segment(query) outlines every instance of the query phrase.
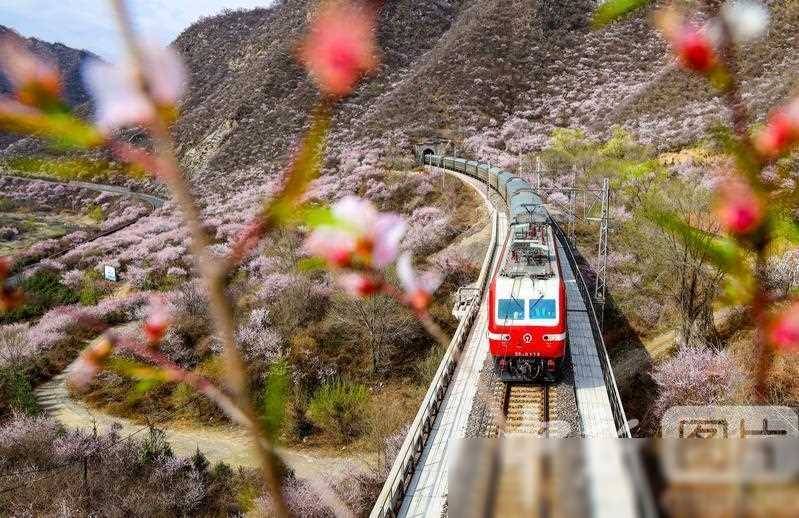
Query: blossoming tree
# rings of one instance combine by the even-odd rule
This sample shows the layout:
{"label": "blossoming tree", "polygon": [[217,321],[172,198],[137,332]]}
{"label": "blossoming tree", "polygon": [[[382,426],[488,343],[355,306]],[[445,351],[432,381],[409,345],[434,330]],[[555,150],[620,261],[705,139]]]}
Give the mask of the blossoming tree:
{"label": "blossoming tree", "polygon": [[[158,349],[173,321],[168,304],[161,298],[152,298],[138,337],[117,335],[90,315],[71,315],[77,320],[105,332],[83,351],[71,380],[77,387],[85,385],[103,368],[113,368],[142,381],[180,381],[213,400],[230,419],[248,428],[253,436],[265,480],[276,514],[284,517],[290,513],[281,492],[281,481],[273,442],[284,405],[268,405],[267,416],[254,406],[247,381],[246,368],[234,315],[234,305],[226,288],[231,278],[270,232],[281,227],[301,225],[311,230],[305,243],[310,263],[328,268],[342,287],[357,297],[381,293],[389,295],[410,309],[439,341],[449,342],[426,311],[440,279],[435,273],[416,274],[410,255],[399,255],[399,244],[408,226],[400,215],[379,213],[369,202],[353,197],[343,198],[330,209],[308,206],[305,200],[309,184],[319,175],[332,111],[337,102],[351,94],[363,76],[375,70],[379,61],[376,37],[376,20],[380,2],[324,1],[311,13],[309,30],[295,52],[320,91],[310,126],[285,172],[283,183],[269,200],[263,201],[250,222],[237,230],[231,245],[220,251],[203,220],[200,207],[178,162],[170,130],[179,115],[179,104],[186,87],[186,69],[175,50],[156,47],[136,36],[125,0],[110,0],[127,46],[127,59],[120,64],[90,63],[85,70],[85,80],[94,98],[97,113],[93,121],[81,120],[65,105],[61,78],[55,66],[33,55],[16,39],[9,37],[0,42],[0,63],[14,87],[14,97],[0,97],[0,129],[40,137],[60,147],[70,149],[104,148],[120,161],[147,171],[169,188],[190,235],[189,248],[207,296],[215,333],[222,345],[225,368],[225,386],[217,386],[205,378],[182,368]],[[10,260],[0,259],[0,312],[17,307],[26,295],[8,283]],[[151,148],[138,147],[118,138],[120,129],[141,127],[149,137]],[[395,264],[402,285],[396,286],[389,281],[385,270]],[[121,348],[139,359],[135,362],[112,358],[112,353]]]}

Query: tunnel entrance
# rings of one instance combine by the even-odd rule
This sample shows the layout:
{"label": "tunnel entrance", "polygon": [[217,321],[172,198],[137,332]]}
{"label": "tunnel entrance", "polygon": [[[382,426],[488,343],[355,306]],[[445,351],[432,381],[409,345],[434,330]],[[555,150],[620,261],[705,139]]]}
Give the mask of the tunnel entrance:
{"label": "tunnel entrance", "polygon": [[451,145],[449,141],[435,139],[430,140],[425,140],[414,145],[414,154],[418,162],[423,164],[429,155],[440,155],[444,156],[451,152]]}

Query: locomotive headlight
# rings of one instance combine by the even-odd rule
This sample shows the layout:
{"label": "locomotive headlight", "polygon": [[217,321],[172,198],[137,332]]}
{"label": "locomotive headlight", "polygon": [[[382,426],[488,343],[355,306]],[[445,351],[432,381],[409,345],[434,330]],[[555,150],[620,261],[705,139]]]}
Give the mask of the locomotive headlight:
{"label": "locomotive headlight", "polygon": [[543,335],[543,340],[547,342],[560,341],[562,341],[566,339],[566,333],[562,333],[560,334],[549,334]]}
{"label": "locomotive headlight", "polygon": [[510,341],[510,335],[508,334],[501,334],[493,333],[489,332],[488,335],[489,340],[506,341]]}

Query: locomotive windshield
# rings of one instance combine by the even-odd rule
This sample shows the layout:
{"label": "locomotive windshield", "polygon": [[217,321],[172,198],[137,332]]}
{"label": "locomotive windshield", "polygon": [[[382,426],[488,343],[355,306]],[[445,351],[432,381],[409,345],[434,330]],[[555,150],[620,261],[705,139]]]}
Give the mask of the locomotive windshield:
{"label": "locomotive windshield", "polygon": [[[504,321],[517,320],[544,320],[556,318],[556,299],[545,299],[541,298],[528,300],[515,299],[499,299],[497,309],[497,318]],[[525,315],[525,305],[529,308]]]}
{"label": "locomotive windshield", "polygon": [[499,299],[498,304],[498,313],[497,315],[499,319],[508,320],[524,320],[525,314],[524,301],[519,299]]}
{"label": "locomotive windshield", "polygon": [[556,317],[556,301],[553,299],[537,299],[535,300],[531,300],[529,304],[529,309],[530,319],[534,320],[541,319],[551,319]]}

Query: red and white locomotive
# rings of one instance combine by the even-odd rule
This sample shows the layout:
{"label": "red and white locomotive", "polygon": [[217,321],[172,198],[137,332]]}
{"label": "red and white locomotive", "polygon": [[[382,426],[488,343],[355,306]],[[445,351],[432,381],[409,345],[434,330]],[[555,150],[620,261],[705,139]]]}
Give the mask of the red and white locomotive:
{"label": "red and white locomotive", "polygon": [[526,222],[512,224],[500,261],[499,266],[490,285],[488,311],[488,334],[490,349],[498,377],[505,382],[531,381],[535,380],[554,381],[558,379],[566,348],[567,333],[566,314],[566,293],[557,253],[552,227],[545,218],[531,218]]}

